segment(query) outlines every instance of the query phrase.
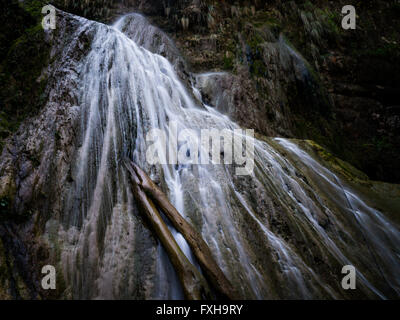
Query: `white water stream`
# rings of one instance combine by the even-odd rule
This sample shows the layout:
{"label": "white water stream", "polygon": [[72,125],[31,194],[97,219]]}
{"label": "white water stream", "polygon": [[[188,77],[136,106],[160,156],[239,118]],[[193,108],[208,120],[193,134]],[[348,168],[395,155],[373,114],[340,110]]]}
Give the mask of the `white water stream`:
{"label": "white water stream", "polygon": [[[150,129],[159,128],[167,132],[170,121],[178,123],[178,130],[225,129],[240,129],[234,122],[211,107],[195,102],[194,96],[201,97],[198,91],[190,92],[178,77],[173,65],[165,58],[140,46],[150,42],[154,31],[145,34],[145,26],[130,39],[120,30],[138,15],[129,15],[122,18],[112,27],[93,22],[85,22],[86,27],[95,28],[96,34],[89,53],[81,66],[80,106],[82,111],[81,144],[73,169],[75,180],[74,186],[68,193],[63,220],[61,256],[66,282],[71,288],[71,296],[77,298],[130,298],[138,292],[145,298],[162,298],[181,299],[182,295],[176,275],[161,245],[150,241],[151,233],[144,229],[131,195],[128,180],[121,163],[123,157],[128,156],[158,181],[180,213],[200,231],[222,269],[243,297],[260,299],[269,298],[341,298],[344,294],[335,279],[340,277],[340,266],[351,264],[358,268],[358,286],[367,296],[384,298],[393,290],[400,296],[400,233],[380,212],[369,207],[336,176],[313,159],[292,142],[282,139],[267,141],[255,140],[255,168],[252,176],[236,177],[234,167],[229,165],[161,165],[153,167],[148,164],[145,157],[148,146],[146,135]],[[183,237],[171,227],[174,236],[188,258],[195,263],[191,251]],[[296,165],[282,155],[282,150],[293,156],[301,165]],[[313,181],[307,183],[303,173]]]}

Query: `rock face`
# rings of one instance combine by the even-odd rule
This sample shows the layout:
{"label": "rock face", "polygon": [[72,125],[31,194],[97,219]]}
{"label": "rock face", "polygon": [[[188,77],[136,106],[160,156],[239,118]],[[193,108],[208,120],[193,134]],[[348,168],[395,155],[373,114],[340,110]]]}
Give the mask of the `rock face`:
{"label": "rock face", "polygon": [[148,20],[143,15],[131,13],[128,19],[120,20],[121,25],[115,26],[119,29],[139,45],[154,53],[161,55],[167,59],[173,64],[181,79],[187,80],[189,74],[188,71],[188,67],[186,62],[182,57],[179,51],[172,40],[162,31],[158,28],[150,24]]}
{"label": "rock face", "polygon": [[[146,137],[150,129],[157,128],[166,131],[170,121],[175,121],[180,129],[200,130],[206,128],[225,129],[232,134],[240,128],[232,119],[268,135],[293,133],[290,121],[296,120],[285,107],[271,110],[274,122],[268,126],[259,103],[264,97],[252,95],[253,81],[245,81],[251,72],[258,74],[262,68],[254,69],[254,51],[248,51],[248,68],[233,75],[227,73],[191,74],[171,40],[158,29],[149,27],[143,17],[134,15],[124,17],[112,27],[57,11],[57,30],[46,33],[46,40],[51,47],[49,67],[43,71],[47,78],[46,104],[39,114],[23,123],[16,134],[7,140],[0,159],[0,296],[7,298],[106,298],[113,299],[182,298],[182,292],[173,269],[162,247],[152,235],[138,213],[121,160],[128,156],[141,166],[168,196],[171,202],[205,240],[219,266],[243,299],[315,298],[398,298],[400,294],[400,235],[398,227],[399,186],[374,183],[357,170],[310,141],[265,138],[259,133],[254,141],[254,169],[249,175],[238,176],[235,165],[151,165],[145,158],[150,143]],[[283,92],[293,86],[310,90],[308,98],[323,101],[318,82],[305,61],[284,38],[266,32],[262,60],[271,66],[267,75],[271,80],[259,84],[270,88],[272,103],[277,103],[286,96]],[[57,268],[57,291],[50,293],[40,288],[41,267],[48,263]],[[341,284],[343,265],[354,265],[358,272],[357,291],[344,291]],[[171,227],[171,232],[188,259],[192,259],[190,251],[178,232]],[[184,153],[195,158],[196,151],[187,145]],[[222,158],[228,157],[224,150],[219,151]]]}
{"label": "rock face", "polygon": [[[75,136],[79,123],[79,107],[77,107],[77,97],[74,93],[78,87],[78,64],[89,48],[92,35],[90,30],[86,30],[82,19],[63,13],[58,13],[58,27],[56,32],[46,34],[46,41],[52,45],[51,56],[53,63],[44,71],[49,78],[47,89],[48,103],[38,116],[21,125],[17,134],[9,140],[2,153],[1,162],[0,194],[2,198],[7,200],[8,210],[13,217],[9,221],[31,221],[26,225],[19,226],[9,225],[7,220],[1,237],[13,237],[18,241],[26,244],[10,247],[15,252],[8,252],[8,256],[22,256],[26,261],[37,257],[38,261],[30,265],[26,263],[22,266],[18,263],[14,268],[23,278],[33,274],[38,277],[42,268],[36,269],[49,258],[47,244],[44,240],[32,239],[35,233],[43,233],[44,224],[51,215],[60,211],[61,200],[58,195],[62,187],[69,178],[69,161],[75,150]],[[35,297],[48,295],[41,291],[39,281],[26,284]],[[13,295],[17,297],[22,293],[18,291]],[[58,198],[55,202],[48,200]],[[30,270],[34,265],[35,271]]]}
{"label": "rock face", "polygon": [[327,115],[330,111],[330,106],[326,96],[311,68],[307,62],[287,41],[282,35],[277,38],[269,31],[269,40],[262,44],[263,49],[262,62],[269,67],[264,69],[262,77],[253,78],[248,68],[252,64],[251,50],[244,42],[243,45],[248,51],[247,67],[243,66],[238,69],[236,74],[225,72],[220,72],[200,74],[196,76],[196,84],[206,101],[222,112],[227,114],[242,126],[248,128],[252,128],[265,136],[296,136],[296,112],[293,108],[293,97],[288,95],[287,92],[301,92],[301,97],[297,96],[297,107],[308,104],[314,108],[318,108]]}
{"label": "rock face", "polygon": [[[153,0],[148,0],[135,7],[152,16],[151,20],[170,34],[194,71],[201,73],[212,71],[231,71],[239,78],[251,100],[244,97],[245,103],[239,102],[237,107],[243,115],[251,108],[258,115],[255,120],[236,118],[244,127],[250,124],[261,133],[275,132],[281,136],[313,139],[322,144],[369,175],[372,179],[399,183],[399,140],[398,123],[399,79],[398,56],[400,41],[398,19],[399,6],[396,1],[377,1],[373,3],[361,3],[357,5],[358,27],[356,31],[346,31],[341,28],[341,8],[348,3],[344,1],[320,1],[316,4],[302,1],[226,1],[215,3],[204,1],[169,1],[170,14],[148,11],[144,3],[153,4]],[[309,63],[307,67],[319,84],[311,87],[293,76],[293,68],[282,72],[279,50],[276,45],[280,32],[285,36]],[[180,22],[185,17],[190,19],[189,27],[185,29]],[[282,113],[286,123],[282,123]]]}

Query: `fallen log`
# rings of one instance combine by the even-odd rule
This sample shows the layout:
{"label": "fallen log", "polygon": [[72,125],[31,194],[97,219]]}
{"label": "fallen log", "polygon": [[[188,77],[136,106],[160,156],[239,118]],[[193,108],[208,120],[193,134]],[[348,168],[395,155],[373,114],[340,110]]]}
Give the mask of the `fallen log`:
{"label": "fallen log", "polygon": [[227,299],[232,300],[239,299],[239,295],[221,270],[213,257],[210,249],[199,233],[187,222],[170,202],[166,195],[164,193],[148,176],[145,172],[132,162],[128,162],[127,165],[132,170],[133,170],[139,179],[138,183],[142,189],[154,202],[162,211],[171,222],[174,227],[181,233],[188,243],[197,259],[204,273],[206,278],[211,284],[219,299]]}
{"label": "fallen log", "polygon": [[211,292],[207,282],[199,271],[190,262],[180,248],[151,199],[149,199],[141,187],[140,179],[133,169],[133,167],[128,164],[126,166],[128,170],[130,179],[132,183],[132,191],[135,198],[138,203],[142,213],[145,215],[153,230],[167,252],[168,255],[182,285],[184,293],[186,299],[191,300],[204,300],[212,298]]}

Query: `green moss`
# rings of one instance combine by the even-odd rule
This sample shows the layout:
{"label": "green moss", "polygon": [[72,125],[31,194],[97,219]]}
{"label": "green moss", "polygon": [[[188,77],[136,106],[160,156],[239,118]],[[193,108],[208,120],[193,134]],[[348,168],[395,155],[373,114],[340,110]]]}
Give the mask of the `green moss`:
{"label": "green moss", "polygon": [[312,12],[314,10],[314,6],[310,1],[306,1],[304,4],[304,9],[307,11]]}
{"label": "green moss", "polygon": [[322,22],[325,30],[334,35],[338,35],[344,30],[340,27],[341,25],[341,20],[340,11],[336,10],[332,10],[328,8],[323,8],[321,9],[317,9],[316,11],[318,16],[322,18]]}
{"label": "green moss", "polygon": [[253,18],[252,16],[251,22],[255,27],[259,28],[265,26],[276,28],[280,25],[278,20],[273,13],[274,12],[268,11],[259,11]]}
{"label": "green moss", "polygon": [[250,71],[251,73],[257,77],[265,77],[267,74],[267,70],[265,65],[263,61],[261,60],[255,60],[251,66]]}
{"label": "green moss", "polygon": [[[310,140],[291,140],[297,144],[311,156],[322,165],[337,175],[360,196],[363,201],[369,206],[383,213],[396,223],[400,225],[400,185],[373,181],[368,178],[368,176],[347,162],[340,159],[335,156],[330,152],[315,142]],[[278,150],[281,150],[280,146],[274,142],[269,140]]]}
{"label": "green moss", "polygon": [[251,26],[248,26],[250,30],[249,31],[246,37],[246,42],[248,46],[247,48],[247,52],[245,53],[247,62],[249,66],[249,70],[251,74],[255,77],[267,77],[267,68],[263,60],[263,50],[262,44],[266,42],[262,30],[255,28]]}
{"label": "green moss", "polygon": [[29,1],[24,1],[26,2],[22,3],[22,7],[33,17],[35,17],[38,21],[38,19],[42,19],[43,15],[41,11],[44,6],[49,4],[49,1],[41,0],[33,0]]}
{"label": "green moss", "polygon": [[321,146],[315,142],[311,140],[306,140],[305,143],[309,145],[313,151],[317,154],[317,156],[329,165],[329,167],[339,173],[348,180],[354,180],[352,181],[363,180],[369,180],[368,176],[363,173],[354,167],[350,164],[336,157]]}
{"label": "green moss", "polygon": [[256,29],[253,29],[253,30],[247,39],[247,42],[251,49],[255,51],[258,49],[259,49],[260,45],[261,44],[265,42],[265,40],[259,32],[258,33]]}
{"label": "green moss", "polygon": [[234,58],[232,56],[226,57],[225,55],[223,63],[223,68],[224,70],[228,70],[228,71],[233,69],[234,65]]}

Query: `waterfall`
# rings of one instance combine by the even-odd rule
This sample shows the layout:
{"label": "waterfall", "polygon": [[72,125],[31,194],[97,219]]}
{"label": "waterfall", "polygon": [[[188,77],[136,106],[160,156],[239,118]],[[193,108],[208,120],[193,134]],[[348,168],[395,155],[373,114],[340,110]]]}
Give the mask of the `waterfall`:
{"label": "waterfall", "polygon": [[[172,266],[164,250],[144,224],[131,195],[128,179],[121,162],[126,156],[131,158],[159,184],[182,215],[200,232],[226,276],[245,299],[302,298],[306,299],[350,297],[341,287],[341,267],[353,264],[357,269],[357,286],[363,297],[385,298],[400,294],[400,232],[382,213],[370,207],[345,182],[315,160],[292,141],[281,139],[253,138],[255,169],[249,176],[237,176],[233,165],[150,165],[146,160],[146,152],[149,145],[145,135],[154,127],[167,132],[171,121],[177,124],[178,131],[189,129],[199,133],[201,129],[236,130],[240,127],[211,106],[197,102],[202,97],[195,88],[191,91],[178,76],[176,66],[159,54],[166,50],[154,48],[154,28],[147,34],[140,15],[123,16],[113,27],[86,21],[82,28],[91,28],[95,33],[89,52],[79,65],[80,83],[78,93],[81,116],[78,150],[71,168],[73,183],[62,191],[63,209],[54,243],[60,255],[60,263],[70,297],[92,299],[116,298],[182,299],[182,291]],[[170,226],[178,243],[191,261],[196,263],[185,240]],[[122,32],[127,25],[132,25],[139,20],[141,32],[128,36]],[[46,232],[51,233],[50,223]]]}

